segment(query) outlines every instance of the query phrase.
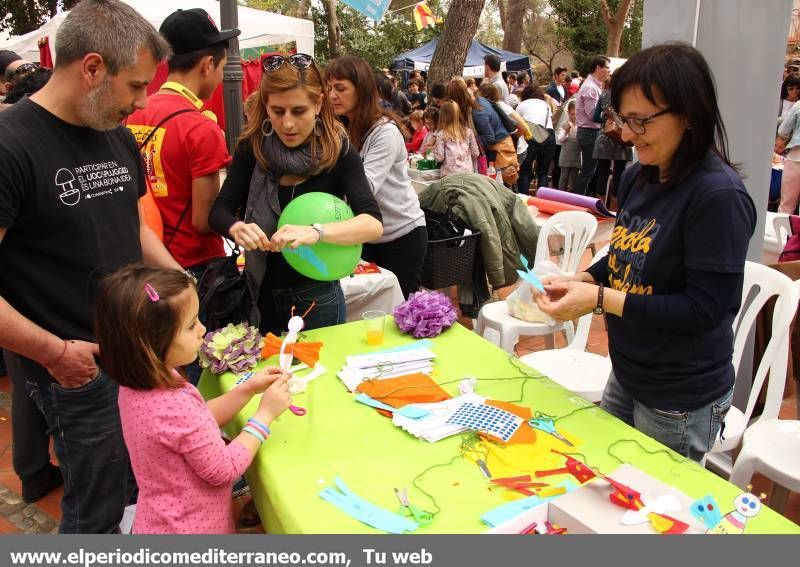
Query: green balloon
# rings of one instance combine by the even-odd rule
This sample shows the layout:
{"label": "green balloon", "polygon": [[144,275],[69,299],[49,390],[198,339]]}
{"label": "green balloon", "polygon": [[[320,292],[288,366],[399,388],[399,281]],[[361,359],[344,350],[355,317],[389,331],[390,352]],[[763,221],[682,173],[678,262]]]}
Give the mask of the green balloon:
{"label": "green balloon", "polygon": [[[297,249],[285,248],[281,251],[290,266],[305,277],[320,281],[334,281],[351,274],[355,268],[361,256],[362,248],[361,244],[353,245],[341,245],[322,242],[311,246],[301,245]],[[350,219],[355,216],[346,202],[331,194],[319,192],[313,192],[301,195],[291,201],[283,211],[278,222],[278,228],[287,224],[303,226],[309,226],[315,223],[326,224]]]}

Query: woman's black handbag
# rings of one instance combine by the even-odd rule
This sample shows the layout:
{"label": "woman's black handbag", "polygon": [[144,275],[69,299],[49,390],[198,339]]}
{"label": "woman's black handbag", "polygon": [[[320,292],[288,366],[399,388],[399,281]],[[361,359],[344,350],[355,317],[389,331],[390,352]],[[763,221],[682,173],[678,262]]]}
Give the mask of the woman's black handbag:
{"label": "woman's black handbag", "polygon": [[204,323],[208,330],[216,330],[225,326],[230,323],[253,322],[249,321],[251,305],[251,299],[245,274],[239,270],[237,262],[240,252],[236,247],[231,255],[210,261],[204,271],[198,278],[198,295],[200,299],[199,312]]}

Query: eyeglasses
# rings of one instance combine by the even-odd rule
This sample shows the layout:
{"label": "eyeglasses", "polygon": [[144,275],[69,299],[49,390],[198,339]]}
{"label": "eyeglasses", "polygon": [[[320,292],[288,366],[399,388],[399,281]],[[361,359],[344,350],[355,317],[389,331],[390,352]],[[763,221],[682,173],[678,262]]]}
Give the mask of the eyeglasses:
{"label": "eyeglasses", "polygon": [[280,68],[287,63],[299,70],[307,69],[313,65],[314,61],[313,57],[307,54],[297,53],[289,56],[277,55],[271,55],[265,58],[262,63],[263,69],[266,72],[271,72]]}
{"label": "eyeglasses", "polygon": [[39,63],[32,62],[28,62],[21,65],[9,73],[8,70],[5,75],[5,81],[11,81],[14,77],[19,77],[23,75],[34,71],[40,67]]}
{"label": "eyeglasses", "polygon": [[644,134],[646,131],[646,125],[659,116],[672,112],[672,109],[667,108],[657,112],[649,116],[643,118],[627,117],[619,114],[613,110],[610,111],[611,117],[615,124],[621,128],[625,125],[635,134]]}

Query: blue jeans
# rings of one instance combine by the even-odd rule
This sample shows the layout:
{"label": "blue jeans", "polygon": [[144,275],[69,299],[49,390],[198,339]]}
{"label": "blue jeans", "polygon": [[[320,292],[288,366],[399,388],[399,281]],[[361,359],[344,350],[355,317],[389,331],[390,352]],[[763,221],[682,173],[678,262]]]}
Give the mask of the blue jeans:
{"label": "blue jeans", "polygon": [[64,479],[64,495],[61,502],[62,518],[59,531],[63,533],[116,533],[124,511],[136,487],[130,471],[129,458],[122,434],[117,401],[118,385],[102,370],[92,382],[74,389],[64,388],[55,382],[45,369],[29,360],[19,357],[23,364],[27,391],[45,417],[49,430],[54,439],[55,450]]}
{"label": "blue jeans", "polygon": [[689,411],[662,410],[646,406],[631,397],[619,383],[612,372],[603,394],[601,407],[623,421],[682,455],[698,462],[702,461],[705,454],[712,448],[732,402],[733,388],[714,401],[700,408]]}
{"label": "blue jeans", "polygon": [[294,315],[301,315],[311,306],[312,302],[316,302],[314,306],[304,318],[304,330],[310,330],[339,324],[346,322],[346,309],[345,298],[338,280],[331,282],[324,282],[312,281],[296,285],[290,288],[269,290],[263,286],[259,299],[259,307],[261,315],[260,331],[264,334],[271,332],[278,336],[287,330],[287,324],[294,306]]}

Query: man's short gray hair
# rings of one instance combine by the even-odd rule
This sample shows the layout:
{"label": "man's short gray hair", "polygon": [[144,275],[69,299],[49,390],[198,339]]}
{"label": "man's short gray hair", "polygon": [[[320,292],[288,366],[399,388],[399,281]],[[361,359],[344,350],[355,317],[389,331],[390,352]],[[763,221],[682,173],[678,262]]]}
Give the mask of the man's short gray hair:
{"label": "man's short gray hair", "polygon": [[134,66],[140,51],[147,49],[158,63],[166,58],[170,51],[168,43],[148,21],[130,6],[117,0],[83,0],[72,9],[58,30],[55,43],[56,67],[81,60],[89,53],[97,53],[101,55],[111,75],[117,75],[120,70]]}

